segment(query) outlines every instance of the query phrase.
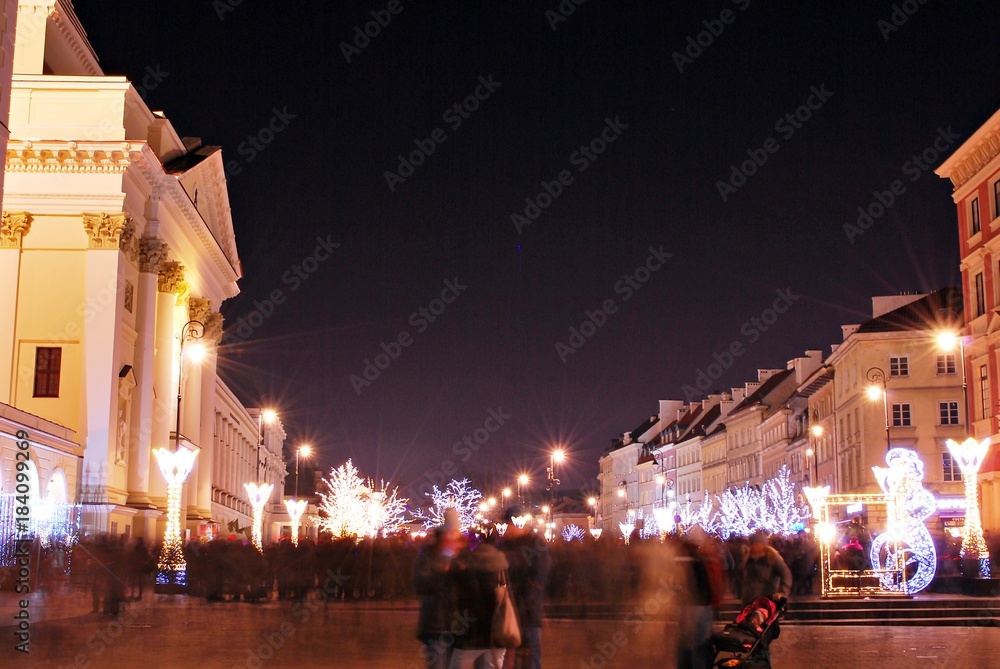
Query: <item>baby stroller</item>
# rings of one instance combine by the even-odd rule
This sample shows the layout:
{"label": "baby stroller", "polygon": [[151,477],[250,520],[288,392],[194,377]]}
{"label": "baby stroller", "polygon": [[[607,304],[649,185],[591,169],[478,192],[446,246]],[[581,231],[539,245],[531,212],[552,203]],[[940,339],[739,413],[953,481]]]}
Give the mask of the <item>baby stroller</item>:
{"label": "baby stroller", "polygon": [[715,655],[714,667],[718,669],[771,669],[770,656],[768,650],[771,641],[778,636],[779,630],[778,621],[785,609],[786,600],[783,596],[776,602],[769,598],[761,596],[750,603],[738,614],[733,623],[727,624],[723,630],[712,635],[713,648]]}

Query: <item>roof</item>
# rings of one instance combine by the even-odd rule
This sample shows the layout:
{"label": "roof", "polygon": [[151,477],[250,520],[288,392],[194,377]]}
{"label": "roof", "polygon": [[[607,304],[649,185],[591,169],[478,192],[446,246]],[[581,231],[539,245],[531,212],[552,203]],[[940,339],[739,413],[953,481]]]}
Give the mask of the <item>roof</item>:
{"label": "roof", "polygon": [[773,375],[763,383],[750,395],[731,410],[730,416],[734,415],[740,411],[749,407],[762,404],[764,398],[783,382],[790,375],[795,371],[791,369],[787,369]]}
{"label": "roof", "polygon": [[164,164],[164,170],[169,174],[181,174],[187,172],[218,151],[221,151],[222,147],[218,146],[200,146]]}
{"label": "roof", "polygon": [[963,303],[961,288],[950,287],[939,290],[924,297],[866,322],[857,329],[856,333],[874,333],[935,330],[940,329],[957,329],[963,327]]}
{"label": "roof", "polygon": [[721,406],[717,403],[707,411],[702,413],[699,419],[691,428],[688,433],[688,437],[692,437],[706,434],[705,429],[721,416]]}

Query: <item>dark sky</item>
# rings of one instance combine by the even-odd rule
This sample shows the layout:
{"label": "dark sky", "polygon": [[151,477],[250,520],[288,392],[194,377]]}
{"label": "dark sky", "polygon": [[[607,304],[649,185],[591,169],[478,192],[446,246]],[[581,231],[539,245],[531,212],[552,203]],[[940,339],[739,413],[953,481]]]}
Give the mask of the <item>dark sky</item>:
{"label": "dark sky", "polygon": [[[959,282],[957,234],[950,184],[908,161],[951,133],[952,147],[965,140],[1000,104],[996,34],[1000,9],[995,3],[910,2],[892,25],[892,2],[584,2],[554,30],[547,15],[559,2],[402,1],[402,10],[347,62],[342,48],[387,2],[77,2],[77,10],[107,74],[125,74],[139,85],[150,70],[168,73],[145,93],[151,108],[164,110],[182,136],[199,136],[238,163],[228,184],[244,276],[240,296],[222,305],[229,333],[253,316],[248,338],[223,347],[222,374],[248,405],[272,404],[281,412],[291,443],[313,442],[325,468],[352,457],[365,475],[390,478],[410,492],[449,459],[458,473],[510,482],[522,468],[541,480],[552,444],[564,444],[572,454],[563,473],[566,493],[587,485],[609,440],[657,411],[657,399],[677,398],[718,353],[739,340],[747,350],[714,385],[721,389],[754,378],[758,367],[783,367],[790,357],[840,341],[840,324],[866,320],[872,295],[931,290]],[[359,395],[350,380],[404,331],[413,340]],[[864,233],[850,240],[843,229],[897,179],[900,195]],[[556,346],[609,299],[614,311],[578,351],[559,356]],[[511,219],[565,170],[568,184],[531,224],[518,229]],[[434,151],[391,191],[384,174],[438,131]],[[779,289],[800,296],[765,332],[743,325],[772,305]],[[767,160],[723,202],[718,183],[753,154]],[[631,295],[624,282],[660,247],[671,256]],[[510,417],[476,450],[452,446],[486,426],[492,409]],[[432,323],[418,316],[455,279],[465,287]],[[477,92],[480,77],[497,82],[464,118],[445,112]],[[265,320],[252,313],[276,289],[284,300]],[[318,237],[341,244],[327,260],[312,262]],[[593,160],[577,152],[602,134],[613,139]],[[809,102],[800,124],[781,120]],[[295,284],[294,265],[315,270]],[[251,152],[250,136],[270,141]]]}

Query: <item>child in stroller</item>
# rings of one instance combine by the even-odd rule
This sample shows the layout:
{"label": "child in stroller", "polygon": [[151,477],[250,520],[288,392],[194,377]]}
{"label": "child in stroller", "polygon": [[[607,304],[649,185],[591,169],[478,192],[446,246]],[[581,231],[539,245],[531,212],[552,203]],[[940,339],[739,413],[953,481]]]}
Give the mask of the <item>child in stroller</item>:
{"label": "child in stroller", "polygon": [[780,597],[777,602],[763,596],[757,598],[745,607],[736,617],[733,623],[726,625],[722,632],[713,633],[712,640],[715,657],[714,668],[771,669],[768,649],[771,641],[778,636],[780,630],[777,623],[784,611],[786,601],[784,597]]}

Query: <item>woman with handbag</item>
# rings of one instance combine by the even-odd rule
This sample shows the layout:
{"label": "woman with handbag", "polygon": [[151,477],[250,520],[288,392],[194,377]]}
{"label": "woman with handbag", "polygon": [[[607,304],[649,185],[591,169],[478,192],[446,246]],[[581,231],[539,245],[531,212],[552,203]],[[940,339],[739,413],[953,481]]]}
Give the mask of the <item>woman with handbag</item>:
{"label": "woman with handbag", "polygon": [[[498,609],[498,586],[506,583],[505,573],[509,564],[504,554],[487,541],[479,544],[472,550],[464,551],[456,557],[449,574],[453,581],[456,605],[454,622],[456,630],[454,647],[450,669],[471,669],[475,666],[485,669],[500,669],[505,652],[504,640],[494,638],[494,617]],[[483,662],[475,663],[479,658],[483,658]]]}

